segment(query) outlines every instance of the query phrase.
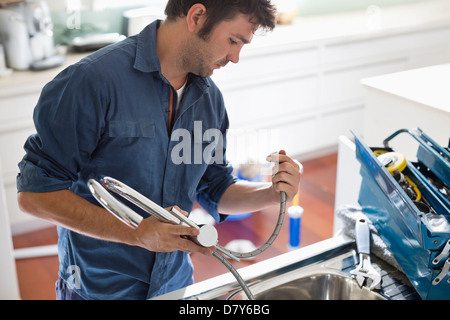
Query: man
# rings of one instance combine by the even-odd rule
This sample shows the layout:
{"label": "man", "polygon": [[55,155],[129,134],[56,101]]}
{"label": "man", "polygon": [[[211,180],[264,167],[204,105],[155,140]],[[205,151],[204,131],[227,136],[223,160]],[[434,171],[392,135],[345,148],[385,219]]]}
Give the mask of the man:
{"label": "man", "polygon": [[[19,205],[23,211],[57,224],[59,233],[58,248],[60,263],[57,299],[146,299],[192,284],[192,265],[188,252],[210,254],[214,248],[204,248],[181,236],[196,236],[197,229],[163,223],[143,212],[144,219],[136,230],[131,229],[100,207],[87,188],[86,182],[92,178],[98,180],[103,176],[110,176],[123,182],[165,208],[177,206],[187,215],[196,200],[219,222],[226,217],[220,214],[240,213],[259,209],[278,202],[283,190],[291,200],[297,191],[300,178],[299,164],[281,152],[279,170],[268,185],[239,181],[231,175],[232,169],[225,159],[226,139],[228,120],[221,93],[209,77],[215,69],[225,66],[230,61],[237,64],[242,46],[251,42],[254,32],[259,28],[273,29],[275,11],[268,0],[223,1],[219,0],[169,0],[166,8],[167,20],[153,22],[138,35],[98,51],[65,70],[44,87],[34,113],[37,134],[30,136],[25,145],[26,155],[19,165],[20,171],[17,180]],[[179,130],[187,130],[191,136],[184,137],[191,147],[192,154],[183,154],[182,162],[172,160],[183,151],[176,148],[182,143]],[[204,139],[208,130],[219,131],[223,138],[212,151],[209,147],[215,142]],[[197,161],[199,149],[203,161]]]}

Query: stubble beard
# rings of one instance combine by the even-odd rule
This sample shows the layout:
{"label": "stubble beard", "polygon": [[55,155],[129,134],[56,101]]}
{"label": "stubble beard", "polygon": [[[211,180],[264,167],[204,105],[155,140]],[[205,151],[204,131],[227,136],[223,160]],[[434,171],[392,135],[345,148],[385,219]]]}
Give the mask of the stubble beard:
{"label": "stubble beard", "polygon": [[181,70],[188,73],[192,73],[205,78],[210,77],[213,73],[212,64],[208,63],[212,60],[208,50],[207,41],[197,36],[193,39],[187,39],[184,43],[181,50],[181,55],[178,60],[177,67]]}

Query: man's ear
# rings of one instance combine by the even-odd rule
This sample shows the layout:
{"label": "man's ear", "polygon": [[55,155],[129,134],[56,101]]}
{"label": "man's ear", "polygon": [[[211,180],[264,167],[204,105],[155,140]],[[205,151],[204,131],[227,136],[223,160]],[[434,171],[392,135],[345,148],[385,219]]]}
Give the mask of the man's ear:
{"label": "man's ear", "polygon": [[187,24],[189,32],[198,32],[201,28],[206,18],[206,9],[204,5],[199,3],[192,5],[187,14],[186,19]]}

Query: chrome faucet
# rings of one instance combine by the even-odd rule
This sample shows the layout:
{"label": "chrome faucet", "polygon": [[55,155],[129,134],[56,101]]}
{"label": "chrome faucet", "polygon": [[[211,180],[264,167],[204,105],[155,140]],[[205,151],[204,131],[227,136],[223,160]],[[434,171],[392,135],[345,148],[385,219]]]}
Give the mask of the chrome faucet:
{"label": "chrome faucet", "polygon": [[250,300],[255,299],[244,281],[232,265],[223,257],[226,256],[238,262],[241,260],[237,257],[246,258],[256,256],[268,248],[276,238],[281,229],[285,214],[286,202],[286,194],[281,191],[280,212],[276,227],[270,238],[260,247],[249,253],[241,253],[228,250],[218,244],[218,233],[215,227],[211,225],[198,225],[174,208],[167,210],[161,207],[127,185],[111,177],[104,177],[98,183],[95,179],[90,179],[87,184],[91,193],[100,204],[118,219],[130,227],[136,229],[143,219],[143,217],[111,195],[108,190],[118,194],[143,210],[164,222],[180,224],[198,229],[200,233],[195,237],[189,237],[189,239],[202,246],[207,247],[215,246],[217,251],[213,251],[213,256],[223,263],[234,276]]}

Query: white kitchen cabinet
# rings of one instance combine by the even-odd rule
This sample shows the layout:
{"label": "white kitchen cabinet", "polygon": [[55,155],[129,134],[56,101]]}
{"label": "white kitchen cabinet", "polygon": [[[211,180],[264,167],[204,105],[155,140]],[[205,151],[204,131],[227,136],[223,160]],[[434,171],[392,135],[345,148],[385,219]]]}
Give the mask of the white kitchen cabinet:
{"label": "white kitchen cabinet", "polygon": [[[0,161],[2,165],[0,172],[2,176],[2,184],[4,188],[5,200],[5,204],[11,225],[13,234],[22,233],[47,224],[40,220],[35,219],[24,213],[18,208],[17,199],[16,177],[18,172],[18,165],[24,154],[23,146],[29,135],[35,132],[34,124],[32,117],[34,108],[38,100],[41,91],[44,85],[54,77],[64,66],[39,72],[27,71],[15,71],[11,75],[4,77],[0,77],[0,107],[1,111],[0,122]],[[84,55],[73,55],[68,58],[66,66],[79,60]]]}
{"label": "white kitchen cabinet", "polygon": [[[2,178],[0,175],[0,255],[1,259],[0,268],[0,300],[15,300],[20,299],[20,296],[18,282],[16,268],[13,251],[13,245],[11,239],[11,234],[9,218],[6,206],[6,197],[4,191]],[[0,169],[2,166],[0,160]]]}
{"label": "white kitchen cabinet", "polygon": [[[231,90],[225,94],[224,98],[227,106],[230,106],[228,113],[233,127],[251,127],[256,126],[265,121],[272,121],[280,118],[284,121],[289,120],[284,118],[284,114],[300,114],[310,111],[315,107],[319,85],[317,76],[301,77],[291,79],[284,78],[274,82],[262,83],[258,85],[251,85]],[[240,108],[230,107],[232,106],[240,106]]]}
{"label": "white kitchen cabinet", "polygon": [[3,180],[6,197],[6,208],[10,215],[11,224],[28,219],[18,208],[16,199],[17,197],[16,178],[18,171],[18,164],[24,154],[23,146],[27,137],[35,131],[32,119],[33,108],[37,101],[39,94],[40,93],[36,92],[13,97],[2,98],[1,103],[2,107],[5,111],[0,120],[0,162],[3,164],[1,172]]}

